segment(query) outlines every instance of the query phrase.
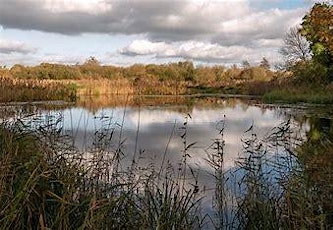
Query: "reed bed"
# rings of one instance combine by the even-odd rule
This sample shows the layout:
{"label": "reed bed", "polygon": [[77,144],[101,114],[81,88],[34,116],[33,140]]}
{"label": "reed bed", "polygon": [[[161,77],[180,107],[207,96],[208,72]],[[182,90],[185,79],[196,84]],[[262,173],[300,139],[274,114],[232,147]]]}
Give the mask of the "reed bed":
{"label": "reed bed", "polygon": [[108,95],[112,96],[117,95],[178,95],[185,94],[187,89],[185,81],[176,81],[172,80],[164,81],[159,81],[155,79],[150,78],[144,79],[136,79],[132,80],[124,78],[110,79],[102,79],[92,79],[76,80],[72,81],[78,86],[77,92],[78,96],[101,96]]}
{"label": "reed bed", "polygon": [[134,89],[132,83],[127,79],[115,79],[111,80],[105,79],[86,79],[82,80],[76,80],[75,83],[78,87],[77,92],[78,96],[90,96],[111,95],[123,95],[134,94]]}
{"label": "reed bed", "polygon": [[[82,64],[66,65],[45,63],[35,66],[29,66],[15,65],[10,68],[0,67],[0,76],[12,79],[14,85],[6,85],[6,89],[1,89],[6,96],[2,96],[2,101],[19,100],[42,100],[67,99],[74,100],[75,91],[78,96],[119,95],[176,95],[204,93],[221,94],[238,94],[263,96],[264,100],[270,102],[304,102],[326,104],[332,104],[331,85],[332,85],[328,69],[320,64],[310,61],[298,63],[285,70],[275,71],[270,70],[268,66],[238,66],[227,67],[222,65],[212,66],[194,66],[192,62],[188,61],[158,65],[151,64],[147,65],[134,64],[128,67],[105,66],[100,64],[96,58],[92,57]],[[60,81],[65,85],[70,81],[73,87],[63,87],[63,90],[53,84],[48,86],[48,93],[37,89],[42,88],[38,80]],[[26,85],[31,86],[33,79],[38,83],[34,90],[27,89]],[[15,81],[22,81],[21,87],[15,87]],[[10,93],[15,90],[19,92],[17,96]],[[24,79],[30,79],[27,84]]]}
{"label": "reed bed", "polygon": [[17,79],[5,77],[0,77],[0,102],[8,102],[19,101],[23,102],[30,101],[60,100],[71,101],[76,101],[76,92],[75,85],[67,81],[40,80],[24,79]]}
{"label": "reed bed", "polygon": [[49,117],[46,122],[37,117],[33,118],[34,122],[29,122],[30,116],[28,120],[19,117],[16,121],[5,122],[0,125],[0,166],[2,170],[0,181],[0,225],[2,229],[197,229],[201,228],[201,220],[198,213],[199,199],[195,190],[180,185],[181,176],[177,179],[170,168],[161,174],[151,167],[142,169],[136,165],[134,158],[131,167],[123,169],[121,165],[123,142],[121,135],[114,148],[110,148],[113,131],[112,127],[96,130],[94,143],[92,147],[84,152],[77,150],[72,144],[71,138],[62,134],[61,119],[57,117]]}
{"label": "reed bed", "polygon": [[223,171],[224,141],[224,124],[219,132],[220,137],[214,142],[213,152],[208,155],[208,159],[215,172],[216,186],[214,207],[216,215],[213,222],[216,229],[329,229],[333,227],[333,199],[332,161],[327,159],[332,156],[332,135],[328,133],[315,141],[310,138],[305,139],[304,135],[297,130],[290,119],[276,127],[262,139],[258,139],[252,125],[246,132],[247,136],[243,139],[243,153],[237,162],[237,169],[230,171]]}

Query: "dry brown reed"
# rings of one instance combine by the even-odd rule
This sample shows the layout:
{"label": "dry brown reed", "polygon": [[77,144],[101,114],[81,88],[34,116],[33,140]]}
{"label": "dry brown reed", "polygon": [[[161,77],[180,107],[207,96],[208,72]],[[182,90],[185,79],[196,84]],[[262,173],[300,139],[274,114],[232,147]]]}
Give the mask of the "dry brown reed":
{"label": "dry brown reed", "polygon": [[182,81],[161,81],[150,79],[136,79],[132,80],[124,78],[110,79],[93,79],[75,80],[71,82],[75,83],[78,87],[77,88],[77,96],[88,96],[111,95],[178,95],[186,93],[186,83]]}
{"label": "dry brown reed", "polygon": [[0,92],[1,90],[0,98],[0,102],[26,101],[31,101],[54,100],[67,100],[71,101],[75,100],[76,96],[75,87],[67,81],[42,80],[22,79],[18,79],[1,76],[0,81]]}
{"label": "dry brown reed", "polygon": [[113,95],[123,95],[134,94],[133,84],[127,79],[114,79],[110,80],[101,78],[102,79],[88,79],[72,81],[77,85],[77,95],[80,96],[86,96]]}

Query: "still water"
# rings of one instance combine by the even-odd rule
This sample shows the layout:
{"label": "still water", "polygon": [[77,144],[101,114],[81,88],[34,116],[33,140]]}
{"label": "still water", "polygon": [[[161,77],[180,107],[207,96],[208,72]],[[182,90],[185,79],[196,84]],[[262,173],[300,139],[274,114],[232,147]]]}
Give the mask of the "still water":
{"label": "still water", "polygon": [[[10,109],[18,111],[22,114],[34,114],[25,120],[31,120],[37,117],[39,121],[43,120],[47,122],[50,118],[59,120],[58,126],[62,127],[62,133],[71,136],[74,140],[74,145],[81,150],[90,149],[96,141],[96,133],[112,134],[112,139],[107,146],[111,151],[122,146],[124,168],[134,159],[142,165],[153,164],[158,167],[167,162],[175,164],[181,161],[184,148],[184,138],[186,138],[186,144],[191,146],[188,150],[189,157],[188,162],[191,167],[200,171],[210,173],[212,169],[206,161],[207,155],[212,149],[212,145],[217,138],[221,138],[220,132],[223,128],[224,150],[224,167],[226,171],[235,167],[235,160],[241,155],[243,148],[242,141],[252,135],[247,130],[252,127],[251,132],[261,139],[270,134],[273,128],[285,121],[291,119],[294,126],[306,134],[311,126],[309,118],[313,117],[326,119],[330,120],[332,116],[330,107],[288,106],[264,104],[257,100],[216,97],[111,97],[107,98],[83,98],[74,105],[66,105],[54,103],[44,103],[32,105],[24,104],[0,107],[8,112]],[[182,137],[186,129],[186,136]]]}
{"label": "still water", "polygon": [[[120,132],[124,141],[124,147],[125,157],[130,159],[135,155],[140,158],[141,162],[160,164],[165,152],[166,152],[166,159],[175,163],[181,159],[181,153],[184,147],[182,135],[186,126],[187,132],[186,136],[188,144],[195,143],[189,150],[191,166],[205,170],[209,170],[208,166],[205,161],[206,153],[209,148],[213,143],[215,139],[219,137],[219,132],[224,123],[224,134],[226,153],[225,163],[227,168],[234,167],[234,160],[242,150],[241,139],[248,135],[243,132],[253,125],[254,131],[260,138],[269,132],[272,128],[290,117],[288,113],[289,109],[285,108],[272,107],[247,101],[243,102],[239,100],[229,99],[225,100],[221,99],[217,99],[213,102],[209,101],[207,105],[195,103],[192,105],[148,105],[104,107],[91,112],[87,108],[81,107],[73,107],[58,111],[63,117],[63,128],[75,138],[75,143],[78,148],[85,149],[92,145],[94,138],[94,133],[102,128],[111,129],[115,130],[114,140],[116,144],[119,138]],[[53,111],[50,113],[53,115],[58,112]]]}
{"label": "still water", "polygon": [[[206,161],[207,156],[215,140],[221,137],[220,132],[223,128],[223,137],[225,145],[225,155],[224,162],[226,170],[235,167],[235,160],[242,153],[242,140],[251,135],[245,131],[252,127],[251,133],[255,133],[259,139],[264,138],[272,129],[288,119],[293,119],[303,109],[299,107],[289,107],[266,105],[254,100],[245,100],[229,98],[207,97],[197,98],[193,97],[183,98],[176,98],[170,97],[166,99],[149,97],[137,99],[109,99],[111,103],[98,106],[91,98],[75,105],[71,105],[60,107],[55,106],[40,108],[34,111],[39,120],[49,121],[51,118],[59,120],[58,126],[62,127],[62,133],[73,137],[75,146],[83,151],[92,147],[96,139],[96,133],[112,134],[112,139],[109,143],[108,147],[111,151],[119,147],[120,141],[123,154],[124,167],[128,166],[125,162],[131,162],[134,157],[142,165],[153,164],[160,168],[162,163],[171,162],[175,164],[181,161],[184,148],[184,138],[187,144],[192,146],[188,149],[189,159],[189,166],[202,171],[210,172],[211,168]],[[307,130],[310,125],[306,122],[296,122],[300,129]],[[182,136],[186,129],[186,136]],[[164,103],[160,103],[162,99]]]}

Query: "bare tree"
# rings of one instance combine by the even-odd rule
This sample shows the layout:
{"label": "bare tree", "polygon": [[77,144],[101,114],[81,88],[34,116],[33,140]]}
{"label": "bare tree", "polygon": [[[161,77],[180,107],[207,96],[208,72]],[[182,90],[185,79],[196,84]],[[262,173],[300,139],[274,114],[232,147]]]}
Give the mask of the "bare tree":
{"label": "bare tree", "polygon": [[298,27],[292,27],[285,35],[284,39],[284,43],[283,47],[279,50],[279,53],[283,55],[285,57],[285,61],[287,65],[291,65],[296,62],[300,61],[304,61],[310,59],[311,55],[310,48],[308,41],[300,34],[299,29]]}

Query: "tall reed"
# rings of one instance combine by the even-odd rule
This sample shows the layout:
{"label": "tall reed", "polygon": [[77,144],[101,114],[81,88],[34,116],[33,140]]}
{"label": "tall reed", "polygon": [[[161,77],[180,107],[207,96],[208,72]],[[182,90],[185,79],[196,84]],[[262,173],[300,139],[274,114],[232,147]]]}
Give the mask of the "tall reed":
{"label": "tall reed", "polygon": [[9,78],[0,76],[0,92],[1,90],[0,98],[0,102],[27,101],[36,101],[55,100],[76,101],[76,89],[75,85],[69,82],[63,81],[42,80],[20,79]]}
{"label": "tall reed", "polygon": [[[198,213],[198,199],[197,194],[192,188],[186,188],[175,181],[170,167],[159,179],[162,183],[158,182],[157,171],[151,167],[142,169],[137,167],[123,168],[119,165],[119,155],[121,151],[123,141],[120,136],[119,142],[114,139],[115,130],[110,117],[100,117],[104,121],[102,129],[96,130],[93,146],[84,152],[77,149],[72,143],[71,136],[65,136],[60,117],[51,114],[46,117],[39,117],[19,118],[15,121],[1,123],[0,129],[0,153],[2,174],[0,180],[0,225],[5,229],[120,229],[154,228],[163,229],[191,229],[200,228],[201,222]],[[113,148],[114,140],[120,144]]]}

